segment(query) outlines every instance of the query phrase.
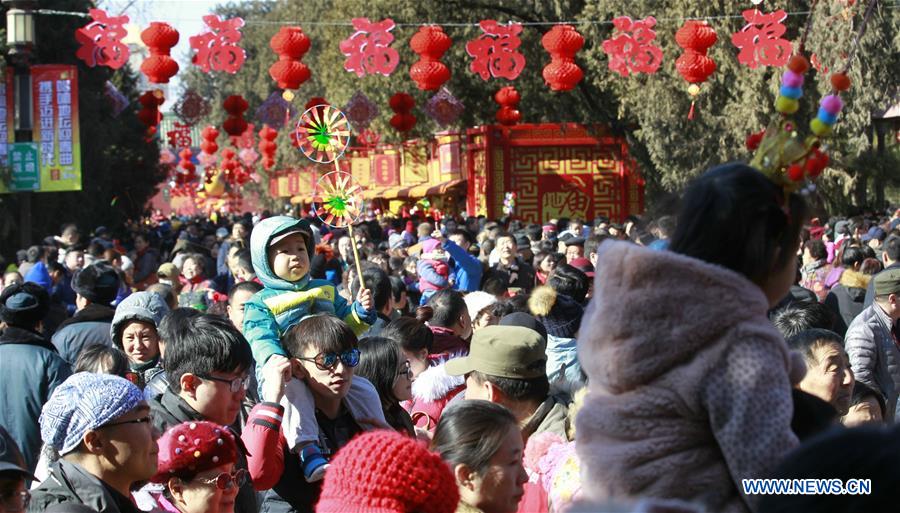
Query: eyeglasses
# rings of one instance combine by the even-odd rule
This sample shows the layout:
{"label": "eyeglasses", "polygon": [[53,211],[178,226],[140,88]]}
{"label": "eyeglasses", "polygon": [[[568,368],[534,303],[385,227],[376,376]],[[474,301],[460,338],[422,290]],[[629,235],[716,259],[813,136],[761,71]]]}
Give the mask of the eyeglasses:
{"label": "eyeglasses", "polygon": [[246,391],[249,388],[250,378],[249,374],[245,376],[232,379],[219,378],[209,375],[196,375],[200,378],[229,384],[230,390],[233,394],[242,389]]}
{"label": "eyeglasses", "polygon": [[[8,495],[0,496],[0,503],[5,504],[4,509],[11,512],[24,511],[28,508],[31,498],[31,494],[26,490],[15,492]],[[14,506],[14,500],[17,496],[19,499],[19,506]]]}
{"label": "eyeglasses", "polygon": [[114,426],[130,424],[145,424],[143,423],[151,424],[153,419],[151,415],[146,416],[136,419],[114,422],[108,423],[98,427],[97,429],[100,429]]}
{"label": "eyeglasses", "polygon": [[414,376],[411,366],[410,361],[406,360],[401,369],[397,374],[399,376],[406,376],[410,381],[413,380]]}
{"label": "eyeglasses", "polygon": [[247,470],[243,469],[239,469],[229,474],[224,472],[213,478],[202,480],[198,480],[197,482],[209,485],[213,485],[214,484],[217,489],[224,490],[230,489],[234,486],[239,487],[243,486],[247,481],[249,475]]}
{"label": "eyeglasses", "polygon": [[317,368],[321,370],[332,370],[336,367],[339,359],[345,365],[352,368],[358,366],[360,359],[360,351],[356,348],[339,353],[332,352],[326,353],[321,353],[313,357],[297,358],[300,360],[314,362]]}

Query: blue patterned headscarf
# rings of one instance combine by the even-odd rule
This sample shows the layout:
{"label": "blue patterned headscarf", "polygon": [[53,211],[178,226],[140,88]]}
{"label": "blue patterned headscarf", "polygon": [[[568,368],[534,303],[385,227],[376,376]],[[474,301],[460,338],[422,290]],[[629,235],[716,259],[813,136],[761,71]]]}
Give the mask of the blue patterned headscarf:
{"label": "blue patterned headscarf", "polygon": [[56,449],[61,455],[70,452],[79,446],[86,432],[106,424],[136,408],[144,399],[141,390],[126,379],[113,375],[82,372],[70,376],[67,380],[57,387],[43,408],[39,420],[42,438],[44,443]]}

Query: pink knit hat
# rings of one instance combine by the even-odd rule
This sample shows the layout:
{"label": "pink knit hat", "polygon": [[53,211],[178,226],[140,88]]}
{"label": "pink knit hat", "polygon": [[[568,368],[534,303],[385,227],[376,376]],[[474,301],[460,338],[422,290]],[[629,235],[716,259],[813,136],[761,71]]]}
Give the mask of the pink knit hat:
{"label": "pink knit hat", "polygon": [[359,435],[335,454],[326,473],[319,501],[315,508],[316,513],[342,513],[351,511],[355,513],[455,513],[459,498],[455,479],[448,465],[435,453],[430,452],[421,444],[414,439],[390,430],[376,430]]}

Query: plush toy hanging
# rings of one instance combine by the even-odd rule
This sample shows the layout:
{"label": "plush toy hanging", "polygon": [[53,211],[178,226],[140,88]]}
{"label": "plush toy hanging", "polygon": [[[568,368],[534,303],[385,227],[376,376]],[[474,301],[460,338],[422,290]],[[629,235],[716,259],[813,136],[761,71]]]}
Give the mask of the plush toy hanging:
{"label": "plush toy hanging", "polygon": [[421,58],[410,67],[410,76],[420,90],[436,91],[450,79],[451,74],[449,69],[440,59],[453,43],[450,37],[445,34],[440,26],[431,25],[421,27],[417,33],[410,40],[410,48]]}
{"label": "plush toy hanging", "polygon": [[688,119],[693,119],[696,97],[700,91],[700,84],[706,81],[716,70],[716,63],[707,54],[708,49],[716,43],[717,37],[715,30],[705,21],[689,20],[676,32],[675,38],[677,45],[684,49],[684,53],[675,61],[676,69],[683,78],[691,84],[688,88],[688,92],[692,98],[691,105],[688,115]]}
{"label": "plush toy hanging", "polygon": [[141,39],[149,49],[150,55],[141,64],[141,71],[151,83],[160,84],[167,84],[170,78],[177,74],[179,67],[177,63],[170,55],[171,48],[179,42],[179,33],[167,23],[159,22],[152,22],[150,26],[141,33]]}
{"label": "plush toy hanging", "polygon": [[497,91],[494,96],[494,101],[500,105],[500,107],[495,115],[496,120],[501,124],[507,126],[511,126],[517,124],[521,119],[521,114],[517,108],[520,101],[520,95],[514,87],[510,86],[506,86]]}

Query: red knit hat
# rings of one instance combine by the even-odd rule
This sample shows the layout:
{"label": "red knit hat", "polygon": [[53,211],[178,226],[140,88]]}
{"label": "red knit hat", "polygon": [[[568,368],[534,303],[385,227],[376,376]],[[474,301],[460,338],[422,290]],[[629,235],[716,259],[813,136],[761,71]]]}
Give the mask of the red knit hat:
{"label": "red knit hat", "polygon": [[455,479],[448,465],[435,453],[430,452],[421,444],[414,439],[394,431],[378,430],[365,433],[355,438],[335,454],[326,473],[320,498],[315,509],[316,513],[344,513],[350,511],[357,513],[455,513],[459,498]]}
{"label": "red knit hat", "polygon": [[179,423],[166,431],[158,441],[158,469],[151,481],[158,483],[165,483],[172,477],[191,478],[198,473],[223,465],[236,462],[239,446],[235,436],[228,428],[208,421]]}

